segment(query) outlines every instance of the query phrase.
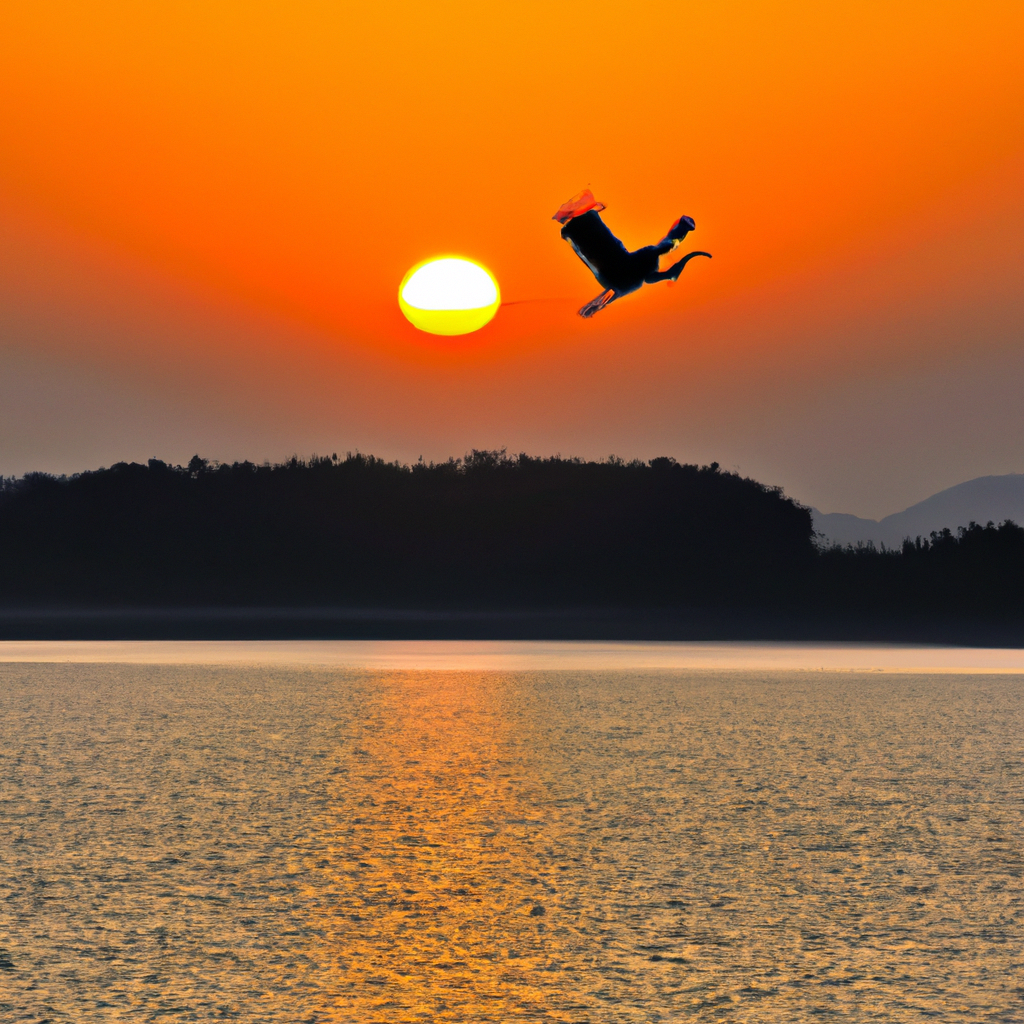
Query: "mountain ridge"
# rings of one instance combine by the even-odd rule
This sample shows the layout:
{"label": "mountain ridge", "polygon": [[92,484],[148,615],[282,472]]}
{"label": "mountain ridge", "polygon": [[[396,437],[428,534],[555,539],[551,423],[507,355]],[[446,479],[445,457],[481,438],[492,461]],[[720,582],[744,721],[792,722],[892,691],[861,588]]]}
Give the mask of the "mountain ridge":
{"label": "mountain ridge", "polygon": [[973,521],[983,525],[990,521],[997,524],[1007,520],[1024,525],[1024,472],[980,477],[947,488],[901,511],[877,520],[867,519],[844,513],[824,513],[810,507],[815,531],[824,536],[826,543],[850,544],[871,543],[877,546],[899,547],[905,538],[926,537],[945,528],[955,531]]}

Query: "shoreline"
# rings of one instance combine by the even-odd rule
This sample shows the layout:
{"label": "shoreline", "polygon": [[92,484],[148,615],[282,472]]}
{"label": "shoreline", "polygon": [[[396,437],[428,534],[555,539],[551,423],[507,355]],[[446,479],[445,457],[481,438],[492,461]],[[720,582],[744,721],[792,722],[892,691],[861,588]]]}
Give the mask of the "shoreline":
{"label": "shoreline", "polygon": [[549,671],[623,672],[754,673],[761,676],[783,673],[878,675],[979,675],[1024,676],[1024,649],[952,647],[935,645],[755,642],[517,641],[361,640],[309,641],[0,641],[0,666],[22,664],[192,666],[234,668],[436,672],[516,672]]}

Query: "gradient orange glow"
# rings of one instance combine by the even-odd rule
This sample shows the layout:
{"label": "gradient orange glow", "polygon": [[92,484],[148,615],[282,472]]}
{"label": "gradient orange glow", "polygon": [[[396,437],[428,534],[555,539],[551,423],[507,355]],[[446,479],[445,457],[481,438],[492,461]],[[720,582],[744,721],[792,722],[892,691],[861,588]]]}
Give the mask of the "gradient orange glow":
{"label": "gradient orange glow", "polygon": [[[284,420],[310,396],[280,380],[279,359],[294,356],[368,382],[358,398],[360,423],[387,422],[366,436],[387,454],[520,441],[586,449],[555,421],[532,433],[522,424],[575,380],[582,404],[564,414],[575,423],[594,422],[593,439],[629,454],[704,454],[716,409],[734,424],[774,372],[807,394],[837,374],[856,381],[862,359],[907,365],[963,345],[963,334],[924,327],[941,307],[947,322],[981,315],[1018,323],[1024,153],[1024,7],[1017,3],[720,4],[650,3],[630,13],[609,2],[489,4],[408,0],[370,5],[227,3],[154,7],[123,3],[8,5],[0,15],[0,215],[27,237],[95,252],[98,279],[84,285],[74,263],[4,261],[0,287],[16,297],[117,292],[118,273],[138,273],[215,307],[285,327],[246,387],[275,394]],[[692,244],[716,256],[690,265],[677,286],[648,288],[583,323],[574,311],[599,290],[549,219],[559,204],[588,184],[607,206],[606,220],[631,248],[654,242],[681,213],[697,219]],[[394,294],[408,268],[436,252],[467,252],[494,271],[508,305],[478,334],[444,340],[418,333],[400,314]],[[187,331],[118,342],[68,329],[48,334],[47,353],[147,372],[192,345]],[[622,360],[630,361],[630,392],[615,398],[619,408],[658,409],[662,424],[683,397],[658,391],[680,375],[716,404],[699,423],[607,431],[607,394],[622,381]],[[438,387],[458,390],[467,414],[456,424],[434,406]],[[771,459],[756,456],[743,471],[775,472],[789,486],[812,485]],[[199,347],[231,366],[239,348],[226,338]],[[721,382],[737,368],[756,366],[756,376],[731,395]],[[318,428],[342,448],[345,430],[324,412]],[[788,392],[758,414],[786,418]]]}

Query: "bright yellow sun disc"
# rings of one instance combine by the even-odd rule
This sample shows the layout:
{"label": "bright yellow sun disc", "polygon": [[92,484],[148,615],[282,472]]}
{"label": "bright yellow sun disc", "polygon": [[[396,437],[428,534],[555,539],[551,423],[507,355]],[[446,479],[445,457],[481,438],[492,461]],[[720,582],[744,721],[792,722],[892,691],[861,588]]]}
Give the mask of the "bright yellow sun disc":
{"label": "bright yellow sun disc", "polygon": [[497,282],[487,269],[474,261],[461,257],[440,257],[425,261],[412,268],[406,275],[399,288],[399,305],[406,318],[419,330],[438,335],[460,335],[479,330],[493,318],[500,304],[500,293]]}

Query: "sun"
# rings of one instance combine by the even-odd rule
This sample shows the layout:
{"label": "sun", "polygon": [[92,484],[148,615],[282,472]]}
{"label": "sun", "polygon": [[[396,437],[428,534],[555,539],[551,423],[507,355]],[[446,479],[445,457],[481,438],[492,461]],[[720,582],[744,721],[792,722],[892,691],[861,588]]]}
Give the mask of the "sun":
{"label": "sun", "polygon": [[405,275],[399,289],[399,305],[406,318],[421,331],[438,335],[460,335],[474,332],[485,326],[494,316],[501,303],[500,292],[496,279],[484,266],[468,258],[455,256],[443,256],[429,259],[418,264]]}

